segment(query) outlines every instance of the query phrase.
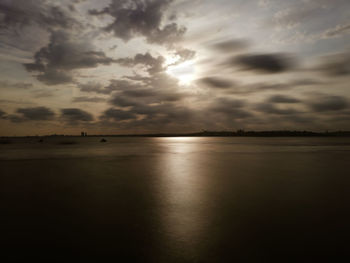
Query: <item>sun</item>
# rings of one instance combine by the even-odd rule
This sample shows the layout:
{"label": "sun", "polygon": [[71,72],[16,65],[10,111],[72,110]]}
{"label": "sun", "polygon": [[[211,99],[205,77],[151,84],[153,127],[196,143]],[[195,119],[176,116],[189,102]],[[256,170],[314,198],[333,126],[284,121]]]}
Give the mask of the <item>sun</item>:
{"label": "sun", "polygon": [[179,63],[170,63],[168,67],[167,68],[166,73],[178,79],[180,84],[183,85],[189,85],[193,82],[192,81],[196,79],[195,63],[192,59],[191,61],[187,61]]}

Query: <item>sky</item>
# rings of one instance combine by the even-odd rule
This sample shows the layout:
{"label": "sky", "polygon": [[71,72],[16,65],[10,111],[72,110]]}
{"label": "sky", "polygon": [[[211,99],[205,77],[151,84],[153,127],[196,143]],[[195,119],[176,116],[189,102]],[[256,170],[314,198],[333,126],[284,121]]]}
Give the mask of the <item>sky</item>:
{"label": "sky", "polygon": [[78,134],[82,131],[92,134],[124,134],[237,130],[306,130],[319,131],[350,130],[350,0],[344,0],[117,0],[0,0],[0,136],[16,136],[58,134]]}

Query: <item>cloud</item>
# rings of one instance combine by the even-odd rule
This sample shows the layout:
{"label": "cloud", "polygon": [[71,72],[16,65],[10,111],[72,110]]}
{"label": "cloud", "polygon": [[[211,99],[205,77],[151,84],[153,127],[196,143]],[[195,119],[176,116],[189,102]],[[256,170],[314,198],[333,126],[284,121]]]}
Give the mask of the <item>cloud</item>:
{"label": "cloud", "polygon": [[300,100],[293,97],[288,96],[284,95],[274,95],[268,98],[270,99],[266,100],[271,103],[296,103],[300,102]]}
{"label": "cloud", "polygon": [[326,38],[324,39],[331,38],[340,37],[344,36],[348,34],[350,34],[350,23],[346,24],[338,25],[333,28],[326,30],[321,36],[321,38]]}
{"label": "cloud", "polygon": [[240,119],[250,117],[252,116],[252,114],[243,108],[247,105],[245,101],[243,100],[234,99],[228,98],[218,98],[213,101],[208,109],[206,109],[210,112],[207,114],[214,113],[218,113],[227,117],[234,119]]}
{"label": "cloud", "polygon": [[39,107],[19,108],[16,111],[17,114],[9,115],[8,118],[13,122],[34,121],[42,121],[51,120],[54,118],[55,114],[52,110],[46,107],[40,106]]}
{"label": "cloud", "polygon": [[290,4],[285,6],[277,12],[275,14],[273,17],[273,21],[275,25],[284,27],[289,28],[294,28],[300,26],[306,26],[313,23],[320,24],[325,24],[325,16],[331,17],[332,14],[339,14],[343,9],[347,10],[349,4],[347,0],[308,0],[303,2],[290,1]]}
{"label": "cloud", "polygon": [[128,111],[111,108],[107,109],[100,118],[102,119],[109,120],[117,121],[134,120],[138,117],[137,116],[135,113]]}
{"label": "cloud", "polygon": [[236,65],[240,66],[244,70],[250,70],[265,73],[281,73],[289,70],[292,68],[293,64],[291,57],[285,54],[275,53],[268,54],[249,54],[241,55],[231,58],[229,62],[232,65]]}
{"label": "cloud", "polygon": [[150,53],[146,53],[144,54],[137,54],[132,58],[125,58],[117,59],[116,62],[124,66],[131,67],[139,65],[143,65],[150,75],[152,75],[156,73],[164,71],[164,69],[163,64],[165,60],[164,57],[160,56],[156,57],[158,58],[153,57]]}
{"label": "cloud", "polygon": [[155,105],[149,105],[140,103],[127,110],[123,110],[112,108],[106,110],[100,118],[101,121],[108,121],[113,123],[117,123],[120,129],[141,129],[144,131],[152,130],[153,131],[159,132],[165,129],[172,132],[179,131],[178,129],[190,127],[194,112],[186,107],[170,103],[166,103]]}
{"label": "cloud", "polygon": [[0,109],[0,119],[6,119],[6,115],[7,115],[5,111],[4,113],[4,111]]}
{"label": "cloud", "polygon": [[77,87],[83,92],[92,92],[102,94],[111,94],[112,92],[120,90],[135,89],[142,87],[142,85],[136,82],[132,82],[128,80],[120,79],[112,79],[108,85],[107,86],[103,86],[102,84],[95,82],[90,82],[82,84],[82,83],[78,84]]}
{"label": "cloud", "polygon": [[230,88],[235,84],[231,81],[223,78],[215,77],[206,77],[198,80],[199,83],[202,83],[209,87],[214,88],[225,89]]}
{"label": "cloud", "polygon": [[50,30],[60,28],[71,28],[77,24],[77,21],[66,13],[63,9],[56,5],[52,5],[48,2],[44,0],[13,0],[9,1],[5,0],[0,2],[0,30],[6,29],[21,28],[33,24],[50,29]]}
{"label": "cloud", "polygon": [[168,67],[177,65],[186,61],[191,60],[195,57],[196,53],[194,50],[192,50],[184,48],[177,48],[173,54],[175,56],[176,60],[176,61],[169,65],[168,66]]}
{"label": "cloud", "polygon": [[37,79],[49,85],[54,85],[72,82],[73,80],[72,70],[86,68],[94,68],[101,64],[104,65],[108,65],[114,62],[114,60],[108,57],[101,51],[95,51],[94,47],[81,40],[77,39],[71,34],[65,31],[53,31],[50,38],[50,42],[47,46],[40,49],[34,56],[34,63],[25,63],[24,65],[28,72],[38,72]]}
{"label": "cloud", "polygon": [[0,81],[0,88],[12,89],[28,89],[33,87],[33,85],[32,83],[24,82],[15,82],[17,83],[5,81]]}
{"label": "cloud", "polygon": [[265,113],[280,115],[290,115],[300,113],[299,111],[292,108],[282,108],[270,103],[266,102],[262,103],[258,103],[260,104],[255,105],[254,109],[257,111]]}
{"label": "cloud", "polygon": [[308,102],[308,106],[313,110],[317,112],[334,111],[339,111],[344,110],[349,108],[349,101],[345,98],[340,96],[330,95],[316,95]]}
{"label": "cloud", "polygon": [[73,124],[79,122],[89,122],[94,120],[93,115],[83,110],[76,108],[66,108],[61,110],[61,118],[66,121]]}
{"label": "cloud", "polygon": [[223,53],[227,53],[231,52],[240,51],[245,49],[249,46],[249,42],[247,40],[239,39],[231,39],[229,40],[221,41],[210,45],[211,48],[215,50],[217,50]]}
{"label": "cloud", "polygon": [[72,101],[73,102],[90,102],[94,103],[105,102],[106,100],[105,98],[97,97],[92,97],[80,96],[78,97],[74,97]]}
{"label": "cloud", "polygon": [[[72,74],[63,70],[51,69],[44,69],[40,72],[42,72],[42,74],[37,75],[37,79],[42,82],[48,85],[57,85],[62,84],[69,83],[73,82],[73,78]],[[28,67],[26,67],[29,72],[34,71],[30,69],[29,70],[29,66],[27,63]]]}
{"label": "cloud", "polygon": [[339,53],[323,57],[321,63],[317,66],[315,68],[316,71],[320,71],[321,73],[325,73],[330,76],[336,77],[339,76],[349,76],[350,74],[350,52],[342,52],[344,53]]}
{"label": "cloud", "polygon": [[174,102],[178,101],[182,99],[184,95],[175,91],[169,90],[157,90],[150,88],[144,88],[140,89],[130,90],[125,90],[115,94],[109,102],[115,106],[124,107],[144,105],[154,104],[155,103]]}
{"label": "cloud", "polygon": [[140,36],[144,36],[149,43],[167,44],[171,44],[179,40],[186,33],[186,28],[173,23],[167,24],[162,27],[164,13],[171,4],[172,0],[138,0],[134,1],[128,0],[112,0],[109,6],[99,11],[100,10],[93,9],[89,11],[90,15],[100,16],[103,15],[109,15],[113,18],[113,22],[106,26],[104,29],[109,32],[113,32],[115,36],[124,40],[127,41],[134,37]]}
{"label": "cloud", "polygon": [[285,82],[277,83],[268,83],[260,82],[262,83],[257,82],[259,83],[245,84],[235,84],[232,88],[228,89],[229,93],[237,95],[247,95],[261,92],[270,91],[277,91],[279,92],[289,90],[295,87],[292,83],[283,83]]}

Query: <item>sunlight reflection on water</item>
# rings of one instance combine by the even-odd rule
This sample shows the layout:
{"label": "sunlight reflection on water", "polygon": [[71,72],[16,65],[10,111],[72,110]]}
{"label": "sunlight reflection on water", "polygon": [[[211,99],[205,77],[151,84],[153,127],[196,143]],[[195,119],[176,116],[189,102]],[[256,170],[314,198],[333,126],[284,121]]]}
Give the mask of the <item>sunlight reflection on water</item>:
{"label": "sunlight reflection on water", "polygon": [[[205,220],[210,216],[204,214],[203,204],[206,200],[206,182],[202,165],[205,161],[205,155],[199,153],[202,147],[200,143],[203,138],[176,137],[178,138],[159,138],[159,141],[166,147],[165,154],[160,157],[161,175],[161,187],[164,195],[163,214],[164,220],[163,220],[165,232],[168,233],[170,239],[176,243],[179,242],[185,245],[199,243],[204,226]],[[198,154],[193,154],[195,152]]]}

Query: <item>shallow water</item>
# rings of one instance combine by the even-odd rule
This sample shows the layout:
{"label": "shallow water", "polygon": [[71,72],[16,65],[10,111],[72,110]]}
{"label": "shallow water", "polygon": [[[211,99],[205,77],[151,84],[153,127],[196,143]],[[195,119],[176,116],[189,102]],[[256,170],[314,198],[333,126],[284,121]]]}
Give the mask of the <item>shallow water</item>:
{"label": "shallow water", "polygon": [[236,137],[215,138],[198,137],[154,138],[107,138],[107,143],[100,143],[97,137],[45,138],[41,144],[34,138],[15,138],[8,144],[0,144],[0,224],[0,239],[6,261],[25,262],[32,258],[39,262],[99,262],[112,261],[151,262],[312,262],[324,261],[335,262],[335,257],[346,256],[348,249],[349,189],[350,138],[258,138]]}

